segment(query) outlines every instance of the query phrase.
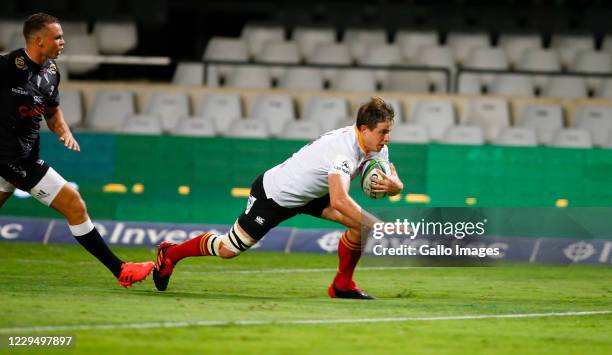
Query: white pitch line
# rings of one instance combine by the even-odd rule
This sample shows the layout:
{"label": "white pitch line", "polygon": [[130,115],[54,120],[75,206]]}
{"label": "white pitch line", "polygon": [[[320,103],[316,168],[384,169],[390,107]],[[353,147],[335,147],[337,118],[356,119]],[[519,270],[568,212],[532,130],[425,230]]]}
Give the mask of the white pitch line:
{"label": "white pitch line", "polygon": [[477,319],[504,319],[579,316],[602,315],[612,314],[612,310],[595,311],[560,312],[544,313],[506,314],[472,315],[446,316],[414,317],[368,318],[346,319],[317,319],[295,320],[278,320],[274,321],[266,320],[243,320],[227,321],[217,320],[201,321],[167,322],[131,323],[117,324],[97,324],[30,327],[0,328],[0,333],[15,333],[57,331],[98,330],[138,329],[155,328],[172,328],[195,327],[228,326],[284,325],[316,325],[339,324],[372,323],[395,322],[424,321],[474,320]]}

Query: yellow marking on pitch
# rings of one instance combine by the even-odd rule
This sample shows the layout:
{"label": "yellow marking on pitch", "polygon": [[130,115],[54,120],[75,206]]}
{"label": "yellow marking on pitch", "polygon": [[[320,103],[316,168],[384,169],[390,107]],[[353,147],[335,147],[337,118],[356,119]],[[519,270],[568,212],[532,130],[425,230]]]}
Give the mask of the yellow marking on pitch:
{"label": "yellow marking on pitch", "polygon": [[108,193],[126,193],[127,189],[125,185],[116,183],[110,183],[103,186],[103,192]]}
{"label": "yellow marking on pitch", "polygon": [[401,194],[400,194],[393,196],[389,196],[389,201],[392,202],[399,202],[401,199]]}
{"label": "yellow marking on pitch", "polygon": [[477,198],[473,197],[468,197],[465,199],[465,203],[468,205],[475,205],[477,202]]}
{"label": "yellow marking on pitch", "polygon": [[190,187],[188,186],[183,185],[178,187],[178,193],[181,195],[189,195],[190,193]]}
{"label": "yellow marking on pitch", "polygon": [[231,196],[234,197],[248,197],[250,194],[250,188],[238,188],[236,187],[231,189]]}
{"label": "yellow marking on pitch", "polygon": [[141,183],[137,183],[132,186],[132,193],[137,194],[142,194],[144,191],[144,185]]}
{"label": "yellow marking on pitch", "polygon": [[569,205],[569,201],[566,199],[557,199],[555,203],[555,206],[559,208],[565,208]]}
{"label": "yellow marking on pitch", "polygon": [[428,195],[424,194],[407,194],[405,198],[405,201],[409,203],[420,203],[427,204],[430,202],[430,198]]}

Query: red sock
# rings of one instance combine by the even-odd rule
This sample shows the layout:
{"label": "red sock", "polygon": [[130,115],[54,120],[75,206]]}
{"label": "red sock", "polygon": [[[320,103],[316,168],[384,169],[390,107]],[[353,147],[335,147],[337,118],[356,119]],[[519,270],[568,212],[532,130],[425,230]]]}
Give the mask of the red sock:
{"label": "red sock", "polygon": [[348,237],[348,232],[345,232],[340,240],[338,247],[339,264],[337,273],[334,279],[334,285],[341,290],[348,290],[353,288],[353,284],[352,279],[355,268],[361,256],[361,245],[350,241]]}
{"label": "red sock", "polygon": [[178,245],[172,247],[168,249],[167,253],[167,257],[175,264],[182,259],[188,257],[210,255],[206,251],[206,242],[208,238],[213,234],[210,233],[205,233],[194,238],[186,241]]}

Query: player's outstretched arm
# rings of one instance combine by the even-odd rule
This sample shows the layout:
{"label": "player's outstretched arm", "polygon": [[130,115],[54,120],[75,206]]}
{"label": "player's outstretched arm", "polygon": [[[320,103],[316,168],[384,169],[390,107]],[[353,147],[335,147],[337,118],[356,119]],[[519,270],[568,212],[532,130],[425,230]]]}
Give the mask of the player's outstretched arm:
{"label": "player's outstretched arm", "polygon": [[337,174],[329,174],[328,179],[330,198],[330,203],[331,207],[337,210],[344,215],[365,227],[372,228],[375,223],[380,222],[380,220],[362,208],[352,199],[348,193],[350,185],[350,180],[344,176]]}
{"label": "player's outstretched arm", "polygon": [[70,129],[64,119],[62,110],[58,107],[47,108],[46,120],[49,128],[59,139],[64,144],[66,148],[75,151],[80,151],[80,147],[78,143],[71,133]]}

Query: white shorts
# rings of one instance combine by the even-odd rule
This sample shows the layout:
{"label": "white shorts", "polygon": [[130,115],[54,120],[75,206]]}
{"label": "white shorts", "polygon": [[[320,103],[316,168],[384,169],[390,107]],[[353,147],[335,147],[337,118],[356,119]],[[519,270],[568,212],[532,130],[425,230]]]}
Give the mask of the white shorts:
{"label": "white shorts", "polygon": [[[40,181],[28,192],[36,199],[49,207],[62,188],[67,182],[63,177],[56,172],[53,168],[49,167],[49,169]],[[7,192],[11,193],[15,191],[15,186],[0,176],[0,192]]]}

